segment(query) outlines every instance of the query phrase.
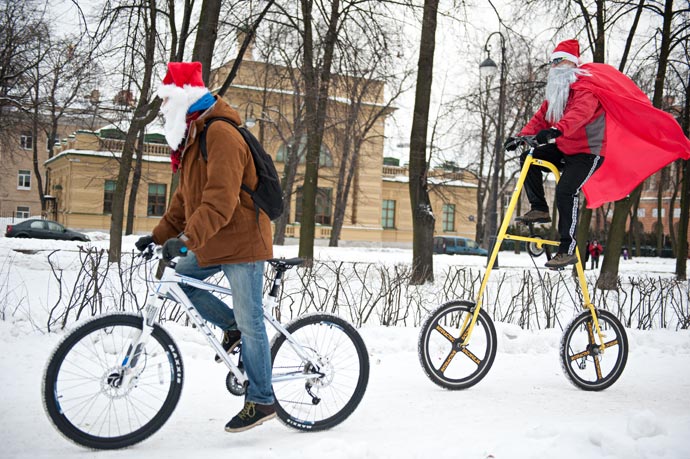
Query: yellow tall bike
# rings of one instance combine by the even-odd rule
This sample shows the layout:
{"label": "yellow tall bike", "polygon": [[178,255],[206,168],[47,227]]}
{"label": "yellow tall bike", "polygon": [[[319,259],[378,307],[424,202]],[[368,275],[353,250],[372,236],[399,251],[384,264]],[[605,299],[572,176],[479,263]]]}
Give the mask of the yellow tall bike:
{"label": "yellow tall bike", "polygon": [[[479,382],[490,370],[496,354],[497,336],[491,317],[482,307],[482,301],[494,263],[504,239],[528,243],[530,255],[536,256],[544,252],[548,253],[547,246],[559,246],[559,241],[546,240],[539,237],[508,234],[507,230],[530,166],[539,166],[552,172],[558,182],[560,174],[556,166],[549,162],[533,158],[532,153],[536,143],[532,137],[523,137],[523,144],[531,147],[526,158],[506,213],[498,233],[477,297],[475,301],[453,300],[438,307],[425,319],[420,332],[418,347],[420,361],[425,372],[432,381],[442,387],[453,390],[465,389]],[[575,266],[581,293],[584,311],[578,315],[565,327],[560,348],[561,365],[565,374],[575,386],[584,390],[597,391],[608,388],[621,376],[627,360],[628,342],[623,325],[612,313],[595,307],[591,302],[581,259],[578,251],[578,262]]]}

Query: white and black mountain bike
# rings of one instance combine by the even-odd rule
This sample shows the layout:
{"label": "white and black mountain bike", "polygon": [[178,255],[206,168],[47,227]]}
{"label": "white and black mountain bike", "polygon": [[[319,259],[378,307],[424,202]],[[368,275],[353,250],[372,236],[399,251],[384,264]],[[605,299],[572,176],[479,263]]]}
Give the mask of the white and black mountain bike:
{"label": "white and black mountain bike", "polygon": [[[184,378],[184,368],[180,350],[172,338],[156,321],[165,299],[177,302],[185,309],[190,320],[206,337],[209,343],[230,370],[225,381],[228,391],[237,397],[245,394],[248,382],[242,363],[241,345],[227,353],[178,284],[183,284],[218,293],[231,294],[230,289],[177,274],[172,261],[166,264],[141,315],[122,313],[105,315],[85,322],[65,336],[49,359],[43,381],[43,399],[46,412],[58,431],[71,440],[88,448],[113,449],[126,447],[146,439],[162,427],[174,410],[180,397]],[[364,395],[369,380],[369,361],[366,346],[355,328],[340,317],[325,313],[314,313],[300,317],[284,326],[271,313],[278,300],[283,274],[289,269],[302,263],[302,258],[268,260],[275,272],[271,289],[264,301],[264,318],[278,331],[270,344],[273,369],[272,379],[277,415],[282,422],[298,430],[315,431],[331,428],[344,421],[357,407]],[[161,259],[160,248],[152,245],[144,253],[144,260]]]}

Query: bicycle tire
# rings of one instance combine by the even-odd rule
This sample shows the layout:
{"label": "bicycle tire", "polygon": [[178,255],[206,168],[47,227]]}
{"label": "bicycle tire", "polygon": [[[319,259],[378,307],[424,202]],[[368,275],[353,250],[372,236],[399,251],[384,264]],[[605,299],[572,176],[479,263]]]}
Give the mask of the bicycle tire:
{"label": "bicycle tire", "polygon": [[480,309],[468,346],[463,347],[460,327],[469,313],[474,314],[475,303],[467,301],[451,301],[440,306],[427,317],[421,328],[418,343],[418,354],[422,368],[431,381],[443,388],[451,390],[460,390],[473,386],[484,378],[492,366],[497,350],[497,338],[495,328],[487,312]]}
{"label": "bicycle tire", "polygon": [[[349,417],[357,407],[365,394],[369,377],[369,359],[365,343],[355,328],[340,317],[330,314],[316,313],[298,318],[287,325],[286,329],[315,360],[321,363],[322,376],[318,376],[310,366],[305,364],[282,334],[277,334],[271,345],[271,353],[273,365],[273,375],[314,372],[314,378],[275,383],[273,384],[277,416],[286,425],[303,431],[317,431],[329,429],[339,424]],[[318,397],[319,402],[315,404],[314,397]]]}
{"label": "bicycle tire", "polygon": [[[576,387],[588,391],[600,391],[606,389],[616,382],[621,375],[627,362],[628,350],[628,339],[623,326],[615,315],[605,310],[597,310],[596,313],[601,330],[605,335],[613,333],[615,336],[604,343],[606,347],[604,354],[599,353],[598,337],[593,326],[593,319],[590,311],[586,311],[575,317],[566,327],[562,338],[560,351],[561,359],[561,366],[566,376]],[[594,371],[586,369],[589,362],[593,363]]]}
{"label": "bicycle tire", "polygon": [[44,374],[42,392],[45,411],[57,430],[68,439],[80,445],[95,449],[115,449],[127,447],[142,441],[160,429],[173,412],[181,395],[184,373],[179,349],[168,333],[158,325],[154,325],[152,333],[134,368],[134,384],[119,385],[116,371],[126,353],[129,344],[142,328],[142,318],[136,315],[116,314],[91,319],[66,335],[53,352],[47,364]]}

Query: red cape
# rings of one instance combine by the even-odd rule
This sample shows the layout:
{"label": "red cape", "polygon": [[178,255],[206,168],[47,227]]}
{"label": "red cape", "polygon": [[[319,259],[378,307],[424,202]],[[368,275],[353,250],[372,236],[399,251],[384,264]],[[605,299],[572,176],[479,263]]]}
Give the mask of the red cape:
{"label": "red cape", "polygon": [[579,67],[592,75],[579,77],[572,87],[590,91],[596,96],[606,113],[605,158],[603,164],[586,183],[583,188],[588,208],[596,208],[607,202],[616,201],[625,197],[648,177],[673,161],[679,159],[690,159],[690,142],[675,119],[669,114],[654,107],[648,98],[632,80],[608,64],[589,63]]}

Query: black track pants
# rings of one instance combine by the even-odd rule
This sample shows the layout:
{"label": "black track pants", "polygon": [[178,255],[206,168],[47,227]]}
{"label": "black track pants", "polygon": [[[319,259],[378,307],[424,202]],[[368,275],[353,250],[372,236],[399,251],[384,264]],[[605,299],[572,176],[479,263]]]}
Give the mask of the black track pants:
{"label": "black track pants", "polygon": [[[590,154],[584,154],[565,155],[553,143],[535,148],[533,154],[534,158],[548,161],[554,164],[561,171],[561,176],[556,188],[556,198],[559,217],[558,226],[560,241],[559,252],[573,254],[576,246],[575,236],[578,218],[580,189],[593,173],[601,166],[604,158]],[[528,172],[524,186],[532,210],[549,211],[549,207],[545,197],[542,170],[547,170],[539,167],[531,167]],[[527,153],[523,153],[521,163],[525,158]]]}

